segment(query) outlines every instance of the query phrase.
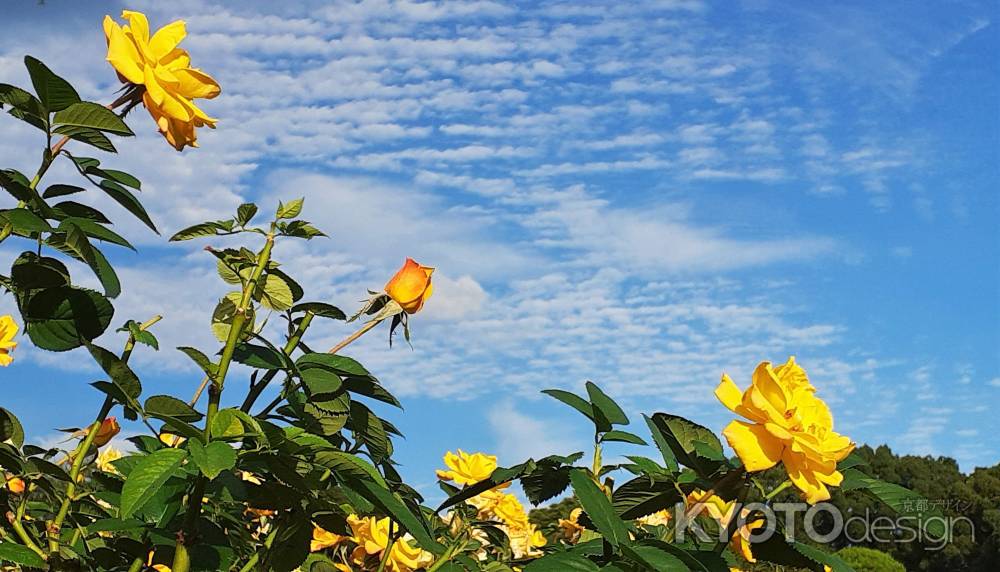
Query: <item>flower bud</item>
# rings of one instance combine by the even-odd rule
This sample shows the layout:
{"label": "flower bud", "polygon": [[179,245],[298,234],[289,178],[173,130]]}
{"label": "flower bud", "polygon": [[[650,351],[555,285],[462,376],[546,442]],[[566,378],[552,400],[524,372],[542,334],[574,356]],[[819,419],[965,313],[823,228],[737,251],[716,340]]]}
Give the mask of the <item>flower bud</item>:
{"label": "flower bud", "polygon": [[431,278],[434,268],[422,266],[409,257],[404,264],[385,286],[385,291],[392,299],[398,303],[407,314],[412,314],[417,312],[422,308],[424,303],[431,295],[433,290]]}

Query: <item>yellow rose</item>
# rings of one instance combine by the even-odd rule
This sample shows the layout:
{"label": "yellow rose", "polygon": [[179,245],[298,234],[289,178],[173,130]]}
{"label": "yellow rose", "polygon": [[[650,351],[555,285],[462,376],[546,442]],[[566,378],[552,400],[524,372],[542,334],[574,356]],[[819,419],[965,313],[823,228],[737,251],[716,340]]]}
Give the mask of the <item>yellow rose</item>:
{"label": "yellow rose", "polygon": [[94,446],[100,447],[106,444],[120,432],[120,427],[115,417],[109,417],[103,420],[97,432],[97,434],[93,442]]}
{"label": "yellow rose", "polygon": [[389,281],[385,287],[385,292],[402,307],[406,313],[411,314],[418,312],[433,292],[431,278],[434,268],[421,266],[411,258],[407,258],[405,263]]}
{"label": "yellow rose", "polygon": [[[367,557],[372,556],[380,556],[385,550],[389,543],[390,518],[378,519],[371,517],[360,518],[352,514],[347,519],[353,534],[351,540],[356,543],[357,547],[352,554],[352,558],[358,566],[363,566]],[[391,572],[411,572],[430,565],[434,560],[433,555],[412,544],[410,535],[406,534],[393,543],[387,560],[385,569]]]}
{"label": "yellow rose", "polygon": [[849,438],[833,431],[833,417],[824,401],[815,396],[815,389],[809,382],[804,370],[791,357],[786,364],[773,368],[769,362],[762,362],[755,370],[750,388],[742,392],[726,374],[714,393],[726,407],[750,421],[734,420],[722,432],[749,472],[763,471],[782,461],[792,483],[802,492],[807,503],[813,504],[831,498],[827,485],[839,486],[843,477],[836,468],[836,464],[850,453],[855,445]]}
{"label": "yellow rose", "polygon": [[[751,532],[765,526],[765,520],[759,517],[754,520],[738,528],[731,538],[730,547],[734,552],[740,555],[749,562],[753,563],[757,562],[752,552],[750,538]],[[741,517],[745,519],[749,516],[750,511],[744,508],[741,512]],[[728,527],[728,521],[723,525]]]}
{"label": "yellow rose", "polygon": [[503,493],[499,493],[498,501],[493,509],[494,515],[504,523],[510,526],[521,527],[526,527],[528,524],[528,516],[523,506],[515,495]]}
{"label": "yellow rose", "polygon": [[161,431],[159,438],[161,442],[169,447],[178,447],[186,441],[185,437],[170,433],[169,432]]}
{"label": "yellow rose", "polygon": [[643,526],[667,526],[672,517],[669,511],[665,509],[636,519],[637,523]]}
{"label": "yellow rose", "polygon": [[135,86],[142,86],[142,101],[168,142],[179,151],[186,146],[197,147],[195,128],[206,126],[214,128],[217,120],[209,117],[192,102],[197,98],[215,98],[222,90],[213,78],[190,65],[190,58],[186,51],[177,47],[186,35],[186,23],[180,20],[168,24],[150,36],[148,20],[143,13],[125,10],[121,17],[129,22],[122,27],[109,16],[105,17],[103,25],[108,45],[107,59],[117,72],[122,81]]}
{"label": "yellow rose", "polygon": [[98,454],[96,461],[97,468],[102,471],[108,473],[119,474],[117,470],[112,463],[117,460],[123,457],[123,453],[119,450],[113,447],[109,447]]}
{"label": "yellow rose", "polygon": [[[497,468],[497,456],[487,455],[483,453],[468,454],[458,448],[458,454],[447,451],[443,459],[449,470],[437,470],[436,474],[439,479],[453,481],[460,485],[470,485],[488,479]],[[498,488],[509,486],[508,482]]]}
{"label": "yellow rose", "polygon": [[697,514],[691,515],[692,519],[702,514],[706,514],[717,522],[722,526],[728,526],[729,519],[731,518],[735,508],[734,500],[727,502],[716,495],[709,495],[700,489],[694,489],[685,497],[685,505],[689,509],[699,503],[703,503],[701,508]]}
{"label": "yellow rose", "polygon": [[543,554],[538,548],[546,545],[547,541],[544,535],[532,524],[526,522],[523,526],[514,526],[510,525],[503,527],[510,541],[510,545],[515,558],[520,558],[537,557]]}
{"label": "yellow rose", "polygon": [[568,519],[559,519],[558,523],[563,539],[572,544],[576,544],[585,528],[579,524],[579,518],[582,513],[582,508],[577,507],[571,511]]}
{"label": "yellow rose", "polygon": [[17,324],[10,315],[5,315],[0,318],[0,366],[8,366],[13,360],[11,353],[18,344],[14,339],[18,332],[19,328]]}
{"label": "yellow rose", "polygon": [[348,538],[328,531],[327,531],[318,526],[314,525],[311,543],[310,544],[310,552],[315,552],[336,546]]}

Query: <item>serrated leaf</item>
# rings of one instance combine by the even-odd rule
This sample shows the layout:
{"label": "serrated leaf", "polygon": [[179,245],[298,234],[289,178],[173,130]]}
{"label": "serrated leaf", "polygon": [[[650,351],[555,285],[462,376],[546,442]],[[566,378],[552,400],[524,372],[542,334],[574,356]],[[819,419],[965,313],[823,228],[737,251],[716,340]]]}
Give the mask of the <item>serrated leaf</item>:
{"label": "serrated leaf", "polygon": [[312,312],[315,316],[339,320],[346,320],[346,314],[338,308],[330,304],[319,302],[308,302],[297,304],[291,308],[291,313],[308,312]]}
{"label": "serrated leaf", "polygon": [[39,99],[48,111],[57,112],[65,109],[80,101],[79,95],[69,82],[54,73],[41,61],[31,56],[25,56],[24,61],[36,93]]}
{"label": "serrated leaf", "polygon": [[583,556],[568,552],[558,552],[533,560],[524,567],[524,572],[595,572],[600,570],[597,564]]}
{"label": "serrated leaf", "polygon": [[626,545],[630,543],[627,527],[615,511],[606,495],[597,485],[585,471],[577,469],[570,472],[570,478],[574,492],[582,507],[599,532],[603,535],[606,540],[614,546]]}
{"label": "serrated leaf", "polygon": [[32,341],[41,348],[53,351],[66,351],[83,345],[84,341],[92,340],[102,334],[111,322],[114,312],[113,307],[104,296],[94,291],[67,286],[42,289],[30,297],[23,312],[28,334]]}
{"label": "serrated leaf", "polygon": [[52,120],[53,125],[89,128],[122,136],[130,136],[135,135],[121,118],[112,111],[99,104],[91,102],[76,102],[55,113]]}
{"label": "serrated leaf", "polygon": [[590,402],[571,392],[557,389],[542,390],[541,393],[546,394],[574,408],[596,424],[598,431],[606,431],[611,430],[611,425],[602,421],[599,425],[595,416],[593,407]]}
{"label": "serrated leaf", "polygon": [[100,182],[99,187],[114,200],[136,217],[157,234],[159,233],[151,219],[139,200],[133,193],[113,181],[106,179]]}
{"label": "serrated leaf", "polygon": [[192,347],[181,346],[176,349],[186,354],[190,358],[209,376],[214,376],[218,370],[218,366],[211,361],[203,352]]}
{"label": "serrated leaf", "polygon": [[304,198],[298,198],[286,203],[279,202],[279,206],[277,210],[276,217],[279,219],[288,219],[296,217],[300,214],[304,202]]}
{"label": "serrated leaf", "polygon": [[239,206],[237,210],[236,222],[241,226],[246,226],[252,219],[258,211],[258,207],[253,203],[244,203]]}
{"label": "serrated leaf", "polygon": [[602,416],[612,425],[628,425],[629,421],[625,413],[615,401],[607,395],[593,382],[587,381],[586,386],[587,393],[594,408],[595,414]]}
{"label": "serrated leaf", "polygon": [[46,561],[37,554],[28,548],[11,541],[0,542],[0,561],[10,563],[41,569],[46,567]]}
{"label": "serrated leaf", "polygon": [[192,440],[188,442],[188,447],[191,458],[205,476],[211,481],[223,471],[235,468],[237,457],[236,451],[224,442],[214,441],[202,446],[200,441]]}
{"label": "serrated leaf", "polygon": [[129,518],[143,507],[187,457],[187,450],[175,448],[165,448],[154,452],[140,459],[127,477],[123,486],[120,501],[120,518]]}
{"label": "serrated leaf", "polygon": [[263,278],[258,287],[259,288],[260,302],[267,308],[278,311],[283,311],[291,308],[293,301],[293,296],[291,288],[287,282],[280,277],[268,271]]}
{"label": "serrated leaf", "polygon": [[218,222],[211,221],[200,223],[186,228],[179,231],[170,237],[169,241],[183,241],[204,236],[214,236],[221,232],[226,232],[225,228],[221,226]]}
{"label": "serrated leaf", "polygon": [[137,399],[141,395],[142,387],[138,378],[129,366],[117,356],[106,349],[95,344],[87,343],[87,348],[94,359],[110,378],[115,385],[121,388],[124,393],[133,399]]}
{"label": "serrated leaf", "polygon": [[605,433],[601,436],[601,442],[610,442],[608,441],[622,442],[639,445],[646,446],[647,444],[641,437],[625,431],[617,430],[613,430]]}
{"label": "serrated leaf", "polygon": [[117,149],[108,137],[100,131],[92,128],[77,126],[64,125],[53,129],[54,134],[64,135],[73,140],[87,144],[104,151],[112,153],[117,153]]}
{"label": "serrated leaf", "polygon": [[148,398],[144,405],[144,410],[149,414],[156,414],[162,416],[169,416],[182,421],[191,422],[195,422],[201,420],[203,415],[187,403],[174,397],[166,395],[155,395]]}

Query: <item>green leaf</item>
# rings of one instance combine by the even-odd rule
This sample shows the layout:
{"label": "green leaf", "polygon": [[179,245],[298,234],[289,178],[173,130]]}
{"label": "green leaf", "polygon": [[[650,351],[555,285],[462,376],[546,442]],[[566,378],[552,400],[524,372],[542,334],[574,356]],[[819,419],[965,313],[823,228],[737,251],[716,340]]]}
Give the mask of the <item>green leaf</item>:
{"label": "green leaf", "polygon": [[283,311],[291,308],[294,301],[291,288],[287,282],[280,277],[270,272],[268,272],[258,286],[258,291],[261,303],[267,308],[278,311]]}
{"label": "green leaf", "polygon": [[626,545],[630,543],[627,526],[618,515],[605,494],[584,470],[577,469],[569,473],[573,489],[584,510],[597,529],[604,537],[610,543],[614,546]]}
{"label": "green leaf", "polygon": [[263,369],[283,369],[287,368],[290,362],[289,358],[278,352],[270,348],[247,343],[240,343],[234,349],[233,360],[237,362],[254,368]]}
{"label": "green leaf", "polygon": [[77,102],[55,113],[52,125],[89,128],[122,136],[130,136],[135,135],[121,118],[112,111],[99,104],[91,102]]}
{"label": "green leaf", "polygon": [[87,127],[63,125],[53,130],[54,133],[67,136],[71,139],[87,144],[104,151],[117,154],[117,150],[109,138],[100,131]]}
{"label": "green leaf", "polygon": [[23,89],[7,84],[0,84],[0,109],[5,104],[12,108],[8,111],[11,115],[34,126],[39,129],[45,131],[48,119],[48,114],[43,107],[41,102],[33,95]]}
{"label": "green leaf", "polygon": [[628,425],[629,421],[626,415],[616,402],[608,396],[593,382],[586,381],[586,389],[595,412],[599,418],[602,417],[608,421],[611,425]]}
{"label": "green leaf", "polygon": [[23,313],[28,334],[32,341],[41,348],[53,351],[64,351],[76,348],[101,335],[110,324],[114,312],[113,307],[104,296],[94,291],[67,286],[42,289],[29,298]]}
{"label": "green leaf", "polygon": [[677,459],[672,450],[669,443],[660,430],[650,417],[643,415],[644,418],[653,438],[655,444],[660,451],[666,466],[670,472],[675,473],[679,470]]}
{"label": "green leaf", "polygon": [[132,188],[137,190],[141,190],[141,181],[132,175],[123,171],[111,169],[87,169],[88,172],[92,171],[96,171],[104,178],[110,179],[118,183]]}
{"label": "green leaf", "polygon": [[59,218],[76,217],[88,219],[98,223],[107,224],[112,223],[104,214],[90,206],[71,201],[64,201],[51,206],[53,212],[54,218]]}
{"label": "green leaf", "polygon": [[291,313],[308,312],[312,312],[315,316],[339,320],[346,320],[346,314],[338,308],[330,304],[319,302],[308,302],[297,304],[291,308]]}
{"label": "green leaf", "polygon": [[639,445],[646,446],[647,444],[641,437],[625,431],[617,430],[613,430],[605,433],[601,436],[601,442],[610,442],[608,441],[622,442]]}
{"label": "green leaf", "polygon": [[95,344],[87,343],[86,345],[92,356],[98,364],[110,378],[113,383],[120,388],[125,394],[133,399],[137,399],[141,395],[142,387],[138,378],[128,365],[117,356],[104,348]]}
{"label": "green leaf", "polygon": [[622,550],[629,558],[647,566],[658,572],[689,572],[688,566],[675,556],[654,546],[648,546],[638,545],[633,547],[623,547]]}
{"label": "green leaf", "polygon": [[[242,296],[242,292],[234,291],[221,298],[213,313],[211,327],[213,333],[220,342],[225,342],[229,335],[232,323],[238,309]],[[245,327],[252,331],[255,318],[255,314],[251,306],[247,310],[247,316],[245,320]]]}
{"label": "green leaf", "polygon": [[42,195],[46,199],[83,192],[85,189],[81,187],[63,184],[53,184],[46,189]]}
{"label": "green leaf", "polygon": [[885,504],[897,514],[903,516],[915,517],[915,521],[922,524],[925,528],[929,536],[943,538],[948,532],[940,510],[933,506],[922,496],[902,486],[869,477],[863,477],[858,480],[858,488],[862,488],[866,493]]}
{"label": "green leaf", "polygon": [[[709,476],[721,465],[722,453],[722,444],[712,431],[705,427],[678,416],[662,413],[657,413],[652,416],[652,422],[654,434],[658,431],[678,461],[682,464],[694,470],[705,479]],[[712,457],[704,454],[709,451],[714,452]],[[699,447],[698,442],[704,444]]]}
{"label": "green leaf", "polygon": [[46,568],[46,561],[30,549],[26,547],[9,540],[0,543],[0,561],[17,564],[34,568]]}
{"label": "green leaf", "polygon": [[15,232],[22,235],[26,235],[39,232],[49,232],[53,230],[51,226],[44,220],[28,209],[22,208],[16,208],[14,209],[4,210],[0,211],[0,219],[10,224]]}
{"label": "green leaf", "polygon": [[24,62],[30,76],[35,91],[43,105],[51,112],[57,112],[63,110],[80,101],[79,95],[69,82],[54,73],[40,61],[30,56],[25,56]]}
{"label": "green leaf", "polygon": [[853,572],[852,568],[847,565],[839,558],[798,542],[788,541],[780,534],[775,534],[770,537],[753,543],[752,550],[755,557],[759,560],[791,567],[804,568],[819,572],[823,572],[825,566],[829,565],[836,572]]}
{"label": "green leaf", "polygon": [[145,209],[135,195],[120,185],[110,180],[102,180],[99,186],[107,194],[157,234],[160,234]]}
{"label": "green leaf", "polygon": [[60,222],[59,229],[68,233],[68,226],[72,225],[83,231],[87,236],[128,248],[135,251],[135,248],[124,238],[113,231],[87,218],[73,217],[68,217]]}
{"label": "green leaf", "polygon": [[612,503],[617,513],[624,519],[630,520],[651,514],[664,509],[671,509],[679,502],[683,502],[683,496],[675,487],[673,479],[665,475],[657,475],[649,476],[643,475],[619,485],[612,495]]}
{"label": "green leaf", "polygon": [[0,442],[5,442],[9,440],[19,449],[24,443],[24,430],[18,418],[10,411],[4,408],[0,407]]}
{"label": "green leaf", "polygon": [[524,568],[524,572],[595,572],[601,570],[595,563],[583,556],[569,552],[558,552],[533,560]]}
{"label": "green leaf", "polygon": [[15,261],[11,269],[11,281],[20,291],[62,286],[68,286],[70,282],[70,275],[68,270],[62,262],[53,258],[37,256],[34,252],[25,251]]}
{"label": "green leaf", "polygon": [[241,226],[246,226],[253,218],[258,211],[258,207],[253,203],[244,203],[239,206],[237,210],[236,223]]}
{"label": "green leaf", "polygon": [[174,448],[165,448],[154,452],[147,456],[141,458],[129,474],[122,488],[120,503],[120,518],[128,518],[143,507],[181,464],[187,456],[187,450]]}
{"label": "green leaf", "polygon": [[117,297],[121,292],[121,285],[116,273],[101,251],[91,244],[85,232],[79,227],[70,222],[61,228],[64,232],[51,234],[45,242],[51,246],[87,264],[99,279],[105,291],[105,295],[111,298]]}
{"label": "green leaf", "polygon": [[276,522],[275,538],[273,542],[265,552],[259,569],[271,572],[289,572],[299,568],[309,555],[310,544],[313,528],[306,515],[293,514]]}
{"label": "green leaf", "polygon": [[279,201],[279,206],[277,210],[276,217],[279,219],[290,219],[299,215],[302,209],[304,198],[299,198],[293,200],[286,204]]}
{"label": "green leaf", "polygon": [[329,469],[342,479],[353,479],[370,480],[384,488],[388,488],[388,485],[375,467],[359,456],[339,451],[319,451],[310,459],[313,463]]}
{"label": "green leaf", "polygon": [[352,358],[336,354],[320,353],[307,353],[296,359],[296,366],[300,369],[307,369],[317,367],[328,369],[344,376],[361,376],[370,377],[371,375],[361,364]]}
{"label": "green leaf", "polygon": [[215,441],[203,446],[198,440],[190,440],[187,445],[192,459],[206,477],[211,481],[223,471],[235,468],[237,457],[236,451],[225,442]]}
{"label": "green leaf", "polygon": [[350,424],[356,442],[364,443],[374,463],[380,463],[393,453],[392,444],[380,419],[366,406],[357,402],[350,402]]}
{"label": "green leaf", "polygon": [[222,232],[227,232],[227,229],[218,222],[210,221],[202,223],[196,224],[181,230],[170,237],[169,241],[183,241],[204,236],[214,236]]}
{"label": "green leaf", "polygon": [[555,389],[548,389],[541,392],[546,394],[574,408],[595,423],[598,431],[607,431],[611,430],[611,425],[602,420],[600,424],[595,416],[594,409],[590,402],[575,394],[567,391]]}
{"label": "green leaf", "polygon": [[207,375],[211,377],[215,375],[218,369],[218,365],[213,363],[204,353],[195,348],[182,346],[177,348],[180,351],[184,353],[194,361],[202,370]]}
{"label": "green leaf", "polygon": [[189,422],[196,422],[202,419],[203,415],[187,403],[174,397],[166,395],[155,395],[148,398],[145,403],[144,409],[147,413],[173,417],[179,420]]}

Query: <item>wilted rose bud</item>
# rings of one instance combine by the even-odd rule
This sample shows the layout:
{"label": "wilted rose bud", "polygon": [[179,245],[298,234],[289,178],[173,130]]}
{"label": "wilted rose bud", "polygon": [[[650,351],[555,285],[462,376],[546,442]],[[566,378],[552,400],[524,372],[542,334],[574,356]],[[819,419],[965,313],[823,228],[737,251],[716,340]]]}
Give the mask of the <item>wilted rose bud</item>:
{"label": "wilted rose bud", "polygon": [[9,478],[6,483],[6,486],[11,493],[16,494],[21,494],[25,491],[26,487],[25,483],[22,479],[15,477]]}
{"label": "wilted rose bud", "polygon": [[120,426],[115,417],[108,417],[102,421],[93,443],[96,447],[100,447],[106,444],[120,432]]}
{"label": "wilted rose bud", "polygon": [[404,264],[385,286],[385,292],[395,301],[399,304],[406,313],[411,314],[418,312],[422,307],[425,301],[431,296],[433,289],[431,278],[434,268],[422,266],[409,257]]}

